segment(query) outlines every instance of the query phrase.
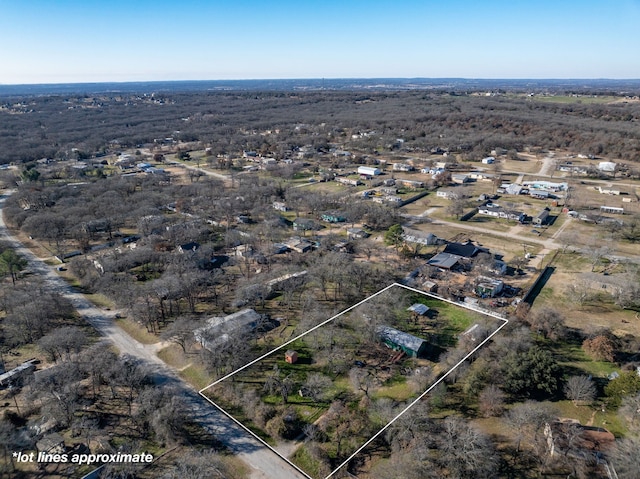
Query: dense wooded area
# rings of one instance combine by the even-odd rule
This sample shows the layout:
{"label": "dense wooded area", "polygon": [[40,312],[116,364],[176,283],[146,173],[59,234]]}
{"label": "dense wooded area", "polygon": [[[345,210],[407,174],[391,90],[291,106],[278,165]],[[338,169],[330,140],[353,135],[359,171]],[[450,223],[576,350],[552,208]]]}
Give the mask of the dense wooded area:
{"label": "dense wooded area", "polygon": [[[26,162],[43,158],[83,158],[152,143],[156,140],[170,138],[177,141],[196,142],[213,149],[213,153],[238,153],[244,150],[268,152],[282,157],[288,151],[310,144],[321,150],[333,139],[345,139],[353,133],[376,131],[376,136],[355,141],[352,147],[372,150],[389,148],[399,137],[404,140],[403,149],[417,152],[440,148],[478,159],[497,146],[510,150],[567,148],[586,154],[611,156],[625,160],[637,160],[640,155],[640,103],[628,97],[611,97],[611,103],[593,102],[588,94],[584,94],[584,101],[548,102],[542,97],[511,93],[487,96],[477,94],[415,91],[391,92],[355,92],[321,91],[317,92],[208,92],[188,93],[69,95],[36,96],[0,99],[0,163]],[[253,135],[266,130],[277,132],[276,136]]]}

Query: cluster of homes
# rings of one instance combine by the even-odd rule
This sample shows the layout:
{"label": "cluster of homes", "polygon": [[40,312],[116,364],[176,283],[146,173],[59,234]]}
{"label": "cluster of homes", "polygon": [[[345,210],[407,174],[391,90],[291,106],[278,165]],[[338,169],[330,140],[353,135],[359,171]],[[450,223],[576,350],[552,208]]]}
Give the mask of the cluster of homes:
{"label": "cluster of homes", "polygon": [[508,195],[528,195],[534,198],[541,199],[558,198],[561,193],[568,191],[568,183],[564,182],[558,183],[540,180],[533,181],[526,181],[521,184],[515,183],[503,183],[497,190],[497,194]]}
{"label": "cluster of homes", "polygon": [[152,174],[162,174],[166,175],[168,173],[164,169],[155,167],[149,163],[145,162],[140,162],[135,156],[128,154],[121,154],[113,164],[122,171],[131,174],[143,173]]}
{"label": "cluster of homes", "polygon": [[[428,260],[426,264],[443,271],[460,272],[465,272],[471,270],[474,264],[476,256],[481,252],[489,253],[489,251],[476,245],[470,241],[463,243],[458,243],[454,242],[446,244],[445,248]],[[491,263],[484,268],[484,274],[478,275],[474,278],[473,286],[475,295],[481,298],[493,298],[500,295],[504,290],[508,288],[500,277],[507,273],[507,264],[502,260],[492,255]],[[423,288],[428,291],[434,291],[436,285],[431,281],[427,281],[423,284]]]}
{"label": "cluster of homes", "polygon": [[594,170],[604,175],[612,175],[616,173],[620,167],[616,162],[606,161],[599,162],[597,166],[595,166],[588,164],[576,164],[572,161],[565,161],[556,163],[556,169],[560,171],[580,175],[587,175]]}

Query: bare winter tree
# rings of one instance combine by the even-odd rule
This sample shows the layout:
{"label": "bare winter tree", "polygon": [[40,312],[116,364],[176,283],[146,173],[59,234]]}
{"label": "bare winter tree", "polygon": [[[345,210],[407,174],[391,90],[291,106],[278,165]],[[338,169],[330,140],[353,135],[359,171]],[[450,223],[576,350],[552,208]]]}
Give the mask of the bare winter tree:
{"label": "bare winter tree", "polygon": [[619,410],[620,415],[627,421],[627,425],[630,430],[635,433],[640,433],[640,394],[636,394],[636,395],[623,398],[621,406]]}
{"label": "bare winter tree", "polygon": [[180,346],[180,347],[185,354],[188,348],[195,341],[193,332],[199,325],[198,321],[189,316],[182,316],[177,318],[172,322],[169,325],[161,334],[161,338],[172,342]]}
{"label": "bare winter tree", "polygon": [[630,436],[616,441],[616,447],[613,454],[616,471],[619,479],[636,479],[640,470],[640,437],[636,436]]}
{"label": "bare winter tree", "polygon": [[568,301],[577,305],[582,306],[592,297],[593,293],[591,286],[589,282],[583,279],[578,279],[571,282],[567,287],[565,291],[566,296]]}
{"label": "bare winter tree", "polygon": [[546,439],[543,434],[544,426],[555,418],[555,415],[552,408],[545,404],[530,400],[513,406],[505,415],[506,424],[516,433],[516,452],[520,452],[523,441],[534,453],[540,457],[546,454]]}
{"label": "bare winter tree", "polygon": [[70,326],[56,329],[44,336],[38,341],[38,345],[42,351],[46,353],[51,361],[70,361],[74,355],[77,355],[86,344],[87,340],[86,334],[81,328]]}
{"label": "bare winter tree", "polygon": [[371,391],[379,382],[373,372],[365,368],[353,367],[349,372],[349,379],[354,389],[362,391],[368,398]]}
{"label": "bare winter tree", "polygon": [[237,479],[245,477],[243,471],[235,469],[229,465],[224,456],[214,451],[210,451],[200,452],[192,450],[184,454],[180,455],[175,464],[160,479],[199,479],[203,478],[220,479]]}
{"label": "bare winter tree", "polygon": [[68,363],[43,370],[32,386],[44,404],[44,410],[57,419],[62,425],[67,426],[71,424],[76,413],[79,408],[82,397],[83,387],[81,383],[83,376],[82,372],[77,363]]}
{"label": "bare winter tree", "polygon": [[322,401],[329,388],[331,387],[332,383],[331,379],[323,374],[319,373],[310,373],[307,377],[302,387],[303,392],[315,401]]}
{"label": "bare winter tree", "polygon": [[482,390],[479,395],[479,402],[480,412],[486,417],[492,417],[501,415],[504,410],[505,399],[506,395],[500,388],[495,385],[489,385]]}
{"label": "bare winter tree", "polygon": [[420,401],[409,411],[401,416],[389,426],[385,433],[385,439],[394,452],[411,447],[424,442],[430,442],[429,438],[432,434],[434,430],[434,425],[429,417],[429,407],[427,401]]}
{"label": "bare winter tree", "polygon": [[535,331],[541,334],[546,338],[556,340],[564,335],[565,332],[564,319],[560,313],[554,308],[545,306],[537,310],[528,316],[532,331]]}
{"label": "bare winter tree", "polygon": [[280,394],[281,397],[284,404],[287,404],[289,395],[293,389],[294,385],[294,381],[292,377],[280,371],[277,365],[275,365],[271,374],[267,378],[264,385],[265,391],[269,392],[269,394]]}
{"label": "bare winter tree", "polygon": [[573,376],[568,379],[564,387],[564,392],[567,398],[573,401],[576,405],[579,403],[590,403],[596,398],[596,388],[591,378],[587,376],[582,375],[580,376]]}
{"label": "bare winter tree", "polygon": [[439,435],[440,445],[441,461],[449,472],[450,477],[463,478],[488,478],[494,476],[498,461],[493,445],[488,436],[477,429],[467,421],[459,417],[451,416],[444,420],[443,432]]}

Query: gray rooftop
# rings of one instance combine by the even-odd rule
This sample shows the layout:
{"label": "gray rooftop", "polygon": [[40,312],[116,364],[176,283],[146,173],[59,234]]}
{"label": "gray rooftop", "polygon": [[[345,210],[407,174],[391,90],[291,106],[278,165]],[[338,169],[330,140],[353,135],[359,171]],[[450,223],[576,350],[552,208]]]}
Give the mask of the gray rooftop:
{"label": "gray rooftop", "polygon": [[418,352],[426,340],[424,340],[405,332],[386,326],[378,326],[376,331],[382,340],[388,341],[399,346],[402,346],[413,351]]}
{"label": "gray rooftop", "polygon": [[430,308],[421,303],[416,303],[409,307],[408,310],[416,313],[420,315],[424,315],[429,309]]}
{"label": "gray rooftop", "polygon": [[262,316],[253,309],[248,308],[223,317],[213,317],[206,320],[207,325],[194,331],[194,336],[207,348],[209,348],[228,341],[229,334],[239,330],[244,330],[249,331],[255,327],[262,317]]}
{"label": "gray rooftop", "polygon": [[428,259],[427,264],[438,267],[448,269],[452,268],[461,258],[460,256],[448,253],[441,252],[429,260]]}

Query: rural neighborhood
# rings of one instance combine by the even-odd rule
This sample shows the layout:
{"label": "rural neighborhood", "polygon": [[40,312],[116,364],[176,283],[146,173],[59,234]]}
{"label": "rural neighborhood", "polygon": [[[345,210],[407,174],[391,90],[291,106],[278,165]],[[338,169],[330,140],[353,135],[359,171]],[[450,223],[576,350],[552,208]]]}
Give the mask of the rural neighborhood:
{"label": "rural neighborhood", "polygon": [[[637,133],[640,105],[636,92],[523,90],[520,86],[509,89],[168,92],[0,97],[0,139],[12,136],[11,121],[19,121],[32,140],[15,140],[11,153],[1,151],[0,294],[0,478],[73,477],[378,478],[637,477],[639,450],[640,358],[640,140]],[[153,454],[152,463],[19,462],[14,450],[52,457],[76,454]],[[110,121],[98,135],[85,120],[94,116]]]}

